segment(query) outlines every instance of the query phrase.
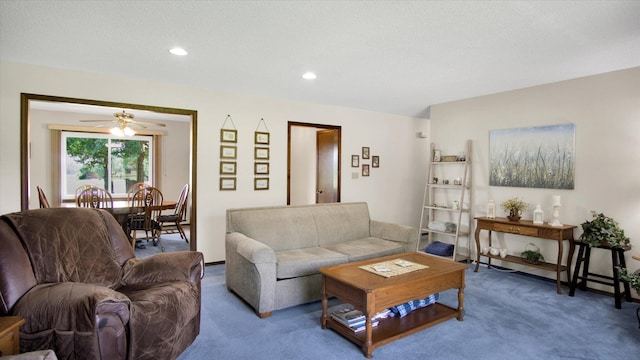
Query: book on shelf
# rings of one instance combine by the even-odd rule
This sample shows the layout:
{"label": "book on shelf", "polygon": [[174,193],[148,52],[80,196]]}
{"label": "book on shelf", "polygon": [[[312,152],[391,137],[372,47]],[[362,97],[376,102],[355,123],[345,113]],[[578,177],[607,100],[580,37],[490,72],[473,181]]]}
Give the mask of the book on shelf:
{"label": "book on shelf", "polygon": [[358,327],[366,323],[366,318],[364,317],[349,321],[347,320],[342,319],[338,317],[332,316],[333,319],[348,327]]}
{"label": "book on shelf", "polygon": [[[356,327],[351,327],[349,328],[355,332],[359,332],[362,331],[366,329],[366,325],[364,323],[363,325]],[[373,320],[375,321],[372,321],[372,328],[376,328],[379,323],[377,320]]]}
{"label": "book on shelf", "polygon": [[[366,329],[366,317],[362,311],[356,309],[350,304],[340,304],[329,309],[328,312],[331,318],[354,331],[355,332],[359,332]],[[372,319],[372,327],[376,327],[378,324],[378,319],[385,317],[386,313],[382,312],[376,314]]]}
{"label": "book on shelf", "polygon": [[365,319],[364,315],[361,311],[356,309],[350,304],[342,304],[332,308],[328,311],[330,316],[335,319],[342,322],[347,324],[351,324],[359,322]]}

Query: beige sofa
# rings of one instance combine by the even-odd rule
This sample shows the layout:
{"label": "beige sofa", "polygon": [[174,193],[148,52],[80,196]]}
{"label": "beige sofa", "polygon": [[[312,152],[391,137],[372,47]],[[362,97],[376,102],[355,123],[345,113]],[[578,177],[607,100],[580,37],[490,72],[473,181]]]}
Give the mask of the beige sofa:
{"label": "beige sofa", "polygon": [[319,268],[349,262],[415,250],[418,233],[417,229],[406,226],[370,220],[367,202],[353,203],[339,203],[297,206],[283,206],[227,210],[226,237],[226,286],[252,306],[260,317],[270,316],[272,311],[320,299],[321,283]]}

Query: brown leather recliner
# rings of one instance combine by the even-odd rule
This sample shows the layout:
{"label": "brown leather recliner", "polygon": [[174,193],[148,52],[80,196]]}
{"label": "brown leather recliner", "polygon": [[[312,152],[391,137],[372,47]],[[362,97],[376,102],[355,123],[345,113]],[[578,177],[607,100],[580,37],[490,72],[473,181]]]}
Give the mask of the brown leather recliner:
{"label": "brown leather recliner", "polygon": [[27,322],[20,329],[20,348],[22,352],[52,348],[60,359],[174,359],[192,343],[200,331],[201,281],[203,273],[203,255],[198,252],[183,252],[163,253],[144,259],[136,258],[130,243],[118,222],[106,210],[69,208],[45,208],[6,214],[0,218],[0,316],[14,315],[23,317]]}

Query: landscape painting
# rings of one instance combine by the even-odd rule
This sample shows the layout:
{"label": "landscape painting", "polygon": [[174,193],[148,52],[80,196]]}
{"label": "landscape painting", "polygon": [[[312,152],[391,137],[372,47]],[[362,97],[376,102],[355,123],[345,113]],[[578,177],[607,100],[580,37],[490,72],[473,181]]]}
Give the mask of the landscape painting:
{"label": "landscape painting", "polygon": [[574,189],[575,141],[575,124],[545,126],[494,130],[490,130],[490,186],[496,186],[561,189]]}

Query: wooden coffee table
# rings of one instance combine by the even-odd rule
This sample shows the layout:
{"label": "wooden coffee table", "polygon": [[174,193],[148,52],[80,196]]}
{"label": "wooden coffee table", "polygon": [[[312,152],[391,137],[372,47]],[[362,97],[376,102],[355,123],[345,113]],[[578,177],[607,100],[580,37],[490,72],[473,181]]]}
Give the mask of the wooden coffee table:
{"label": "wooden coffee table", "polygon": [[[329,327],[362,348],[364,355],[370,359],[373,349],[453,318],[463,322],[464,304],[465,271],[468,265],[423,253],[415,252],[394,255],[322,268],[319,270],[323,277],[322,298],[322,311],[321,324],[323,329]],[[413,300],[422,299],[432,294],[453,288],[458,288],[458,306],[455,308],[439,303],[415,310],[402,318],[391,317],[380,320],[378,327],[372,328],[371,317],[382,310]],[[332,296],[351,304],[366,315],[366,330],[357,333],[331,318],[327,312],[328,298]],[[428,268],[386,278],[364,270],[358,267],[396,259],[400,259],[428,266]]]}

